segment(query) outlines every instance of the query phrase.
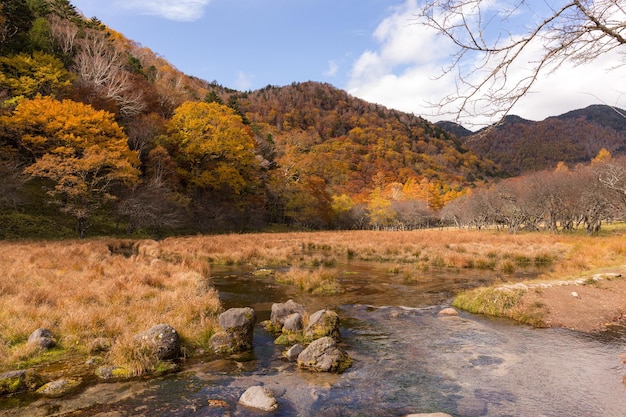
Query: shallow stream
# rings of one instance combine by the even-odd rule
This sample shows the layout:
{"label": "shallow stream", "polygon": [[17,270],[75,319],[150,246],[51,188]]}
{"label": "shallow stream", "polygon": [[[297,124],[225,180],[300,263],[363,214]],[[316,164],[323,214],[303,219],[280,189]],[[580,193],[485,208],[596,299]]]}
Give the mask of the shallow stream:
{"label": "shallow stream", "polygon": [[317,296],[302,293],[292,287],[275,284],[271,277],[253,277],[250,272],[232,269],[214,270],[214,280],[226,308],[249,306],[256,309],[259,320],[268,319],[272,303],[292,299],[306,306],[310,313],[322,308],[335,308],[342,320],[342,344],[354,361],[353,366],[341,375],[310,374],[281,359],[281,348],[274,345],[271,337],[259,327],[255,332],[255,350],[253,354],[219,359],[200,357],[186,363],[182,372],[155,379],[92,385],[73,396],[61,399],[13,400],[12,408],[0,407],[0,416],[99,415],[103,417],[132,416],[251,416],[266,415],[237,405],[238,397],[251,385],[265,385],[277,395],[280,409],[273,416],[401,416],[411,413],[445,412],[454,416],[535,416],[558,417],[593,416],[626,417],[626,387],[622,381],[626,370],[620,359],[626,345],[626,332],[619,329],[595,336],[559,329],[535,329],[506,320],[493,319],[461,313],[459,317],[440,317],[437,313],[448,305],[454,293],[460,289],[488,283],[495,279],[482,273],[426,272],[419,282],[408,282],[399,275],[389,273],[385,267],[359,263],[351,263],[342,268],[341,284],[345,291],[339,295]]}

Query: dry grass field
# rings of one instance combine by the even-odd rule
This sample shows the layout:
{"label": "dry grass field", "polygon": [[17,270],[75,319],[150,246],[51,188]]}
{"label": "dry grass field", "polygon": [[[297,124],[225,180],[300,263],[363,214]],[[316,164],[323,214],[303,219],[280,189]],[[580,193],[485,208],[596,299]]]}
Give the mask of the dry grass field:
{"label": "dry grass field", "polygon": [[113,348],[135,334],[159,323],[168,323],[178,330],[188,353],[193,353],[196,347],[204,347],[214,330],[221,307],[218,296],[210,281],[210,264],[244,265],[259,268],[292,267],[291,272],[277,275],[277,279],[297,285],[306,291],[315,292],[318,278],[322,293],[336,288],[331,275],[336,262],[348,259],[395,263],[410,280],[411,273],[430,268],[487,269],[501,272],[503,276],[532,265],[547,266],[541,279],[559,279],[576,277],[609,267],[626,264],[626,241],[619,230],[609,231],[597,237],[535,233],[513,235],[491,231],[469,231],[456,229],[406,232],[384,232],[358,231],[201,236],[168,238],[162,241],[127,241],[110,239],[77,241],[0,242],[0,370],[26,366],[30,363],[55,360],[54,356],[31,349],[26,343],[29,334],[38,327],[50,328],[59,342],[57,357],[69,354],[86,356],[95,353],[94,340],[109,341]]}
{"label": "dry grass field", "polygon": [[200,345],[208,340],[216,325],[216,315],[220,308],[218,295],[210,284],[207,265],[195,265],[184,262],[174,262],[144,255],[127,256],[110,252],[109,245],[116,253],[115,243],[103,241],[65,241],[61,242],[38,242],[0,243],[0,367],[23,366],[22,362],[36,360],[40,352],[25,343],[30,333],[37,328],[44,327],[52,330],[60,347],[54,351],[60,355],[67,353],[87,355],[109,344],[140,332],[160,323],[167,323],[176,328],[188,346]]}

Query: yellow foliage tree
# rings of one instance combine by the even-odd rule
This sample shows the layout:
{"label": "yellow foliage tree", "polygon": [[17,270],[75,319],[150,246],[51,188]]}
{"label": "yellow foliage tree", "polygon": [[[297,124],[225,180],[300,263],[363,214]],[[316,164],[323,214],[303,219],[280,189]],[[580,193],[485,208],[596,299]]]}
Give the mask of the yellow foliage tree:
{"label": "yellow foliage tree", "polygon": [[555,173],[567,173],[570,171],[569,168],[565,162],[561,161],[560,160],[557,164],[557,165],[554,170]]}
{"label": "yellow foliage tree", "polygon": [[602,148],[598,153],[592,160],[592,164],[597,164],[607,162],[611,160],[612,156],[610,152],[606,149]]}
{"label": "yellow foliage tree", "polygon": [[166,140],[179,165],[179,174],[189,188],[216,191],[224,191],[239,194],[252,184],[256,184],[259,164],[255,157],[253,135],[250,129],[243,124],[241,117],[228,107],[217,103],[208,103],[186,102],[175,110],[175,114],[168,125],[169,136]]}
{"label": "yellow foliage tree", "polygon": [[140,164],[137,153],[129,149],[126,136],[111,114],[103,111],[97,111],[90,106],[69,100],[58,101],[49,97],[38,97],[32,100],[21,100],[11,115],[0,118],[0,125],[17,137],[22,148],[29,151],[35,159],[34,163],[25,169],[26,174],[51,180],[53,185],[49,192],[60,204],[63,211],[75,217],[77,221],[77,230],[80,236],[84,237],[90,213],[104,202],[116,198],[110,193],[114,186],[121,184],[132,185],[138,181],[139,171],[136,167]]}
{"label": "yellow foliage tree", "polygon": [[48,95],[61,95],[69,88],[75,76],[65,69],[62,62],[53,56],[40,52],[34,52],[32,56],[27,54],[23,54],[7,57],[0,57],[0,87],[6,89],[11,97],[21,96],[29,98],[34,98],[37,94]]}
{"label": "yellow foliage tree", "polygon": [[386,227],[391,226],[397,221],[397,214],[393,208],[390,200],[386,199],[382,196],[382,191],[377,187],[372,193],[368,205],[368,215],[370,224],[377,230]]}

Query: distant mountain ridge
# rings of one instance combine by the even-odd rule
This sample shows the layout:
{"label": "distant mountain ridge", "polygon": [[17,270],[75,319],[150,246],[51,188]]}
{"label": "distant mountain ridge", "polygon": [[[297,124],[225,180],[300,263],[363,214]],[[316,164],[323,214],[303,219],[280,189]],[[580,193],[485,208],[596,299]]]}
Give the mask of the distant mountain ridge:
{"label": "distant mountain ridge", "polygon": [[616,156],[626,154],[626,110],[604,105],[592,105],[585,108],[575,110],[556,116],[549,117],[541,121],[530,121],[514,115],[507,116],[500,124],[473,133],[459,125],[451,122],[438,122],[437,125],[456,135],[461,139],[465,146],[483,157],[491,160],[500,166],[507,176],[516,176],[527,172],[553,168],[560,162],[572,165],[579,163],[588,163],[603,147]]}

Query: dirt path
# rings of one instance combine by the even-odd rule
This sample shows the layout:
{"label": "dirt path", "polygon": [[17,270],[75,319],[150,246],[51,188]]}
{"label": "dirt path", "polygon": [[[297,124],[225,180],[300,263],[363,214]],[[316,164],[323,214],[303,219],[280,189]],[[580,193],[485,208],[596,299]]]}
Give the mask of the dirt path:
{"label": "dirt path", "polygon": [[561,327],[586,332],[595,332],[603,330],[607,325],[626,320],[626,282],[625,271],[614,271],[601,275],[597,275],[590,279],[564,282],[532,284],[522,299],[523,306],[542,306],[545,312],[543,319],[545,325],[549,327]]}

